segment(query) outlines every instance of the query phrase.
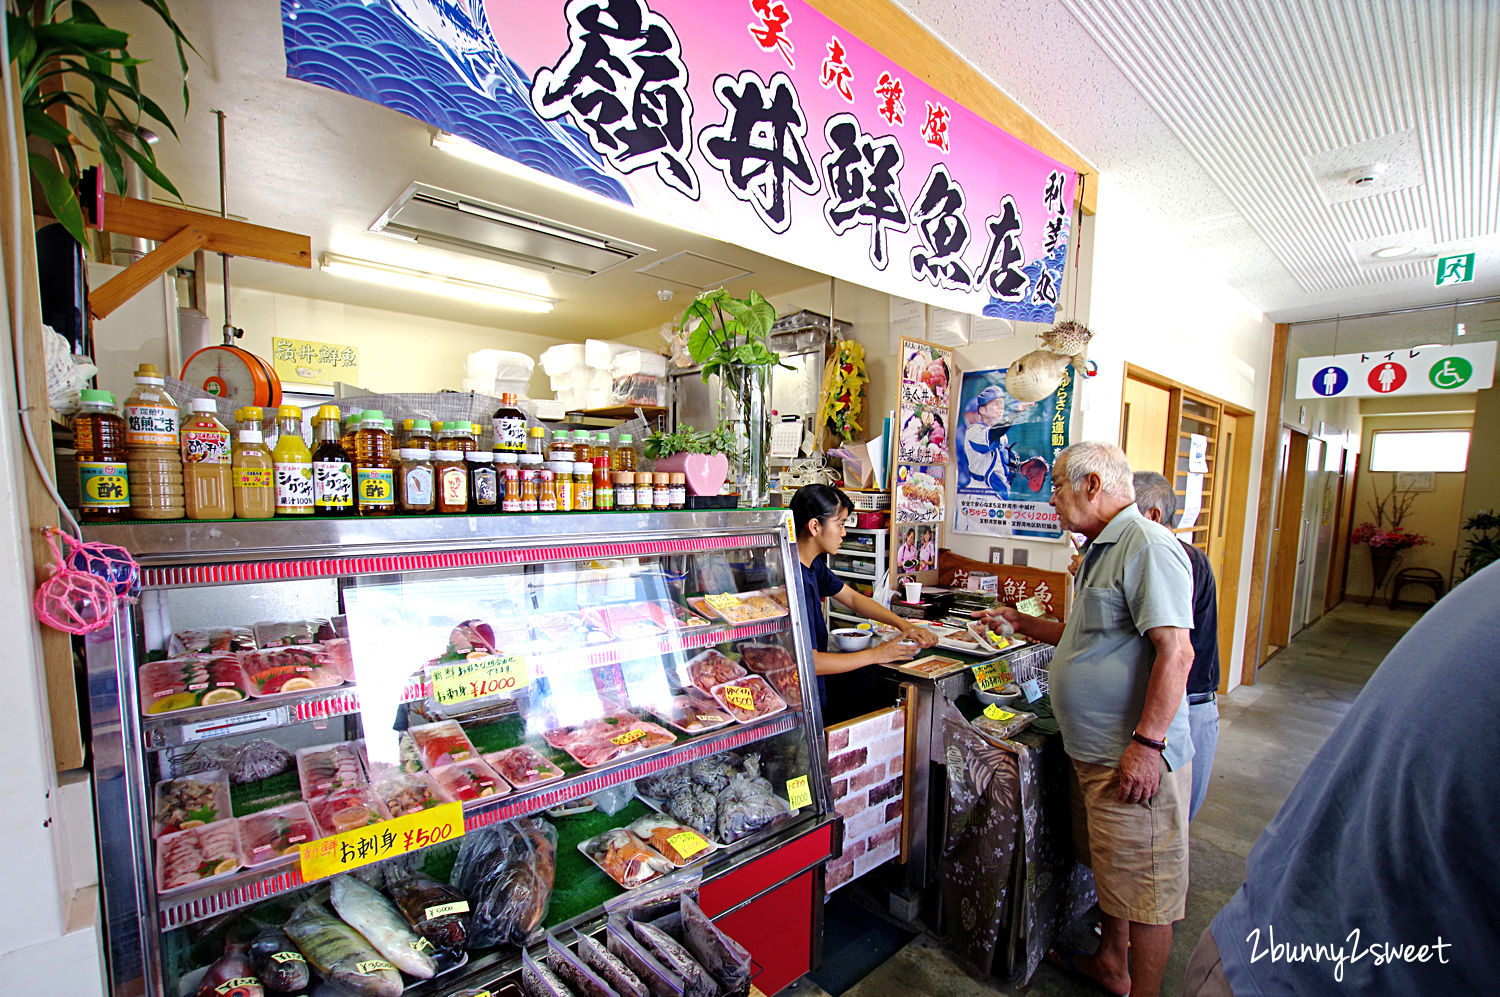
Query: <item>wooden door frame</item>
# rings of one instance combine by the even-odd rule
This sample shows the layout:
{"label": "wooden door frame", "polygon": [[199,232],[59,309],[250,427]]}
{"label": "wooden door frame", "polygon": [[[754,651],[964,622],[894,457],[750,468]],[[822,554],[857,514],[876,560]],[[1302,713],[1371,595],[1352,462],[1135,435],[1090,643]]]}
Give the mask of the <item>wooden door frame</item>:
{"label": "wooden door frame", "polygon": [[1244,655],[1241,662],[1241,683],[1253,686],[1262,656],[1264,615],[1273,533],[1270,522],[1274,506],[1281,419],[1290,325],[1286,323],[1276,323],[1269,353],[1270,366],[1265,407],[1266,416],[1256,520],[1256,526]]}
{"label": "wooden door frame", "polygon": [[1340,489],[1334,527],[1334,548],[1332,553],[1327,587],[1324,598],[1325,613],[1331,610],[1343,600],[1347,574],[1349,545],[1354,499],[1356,493],[1359,467],[1359,452],[1349,445],[1346,435],[1340,474]]}
{"label": "wooden door frame", "polygon": [[1271,564],[1270,604],[1268,610],[1266,627],[1268,644],[1280,647],[1287,647],[1292,636],[1291,625],[1294,609],[1294,586],[1301,545],[1301,529],[1306,491],[1308,445],[1312,437],[1298,428],[1283,425],[1290,433],[1290,445],[1280,488],[1280,506],[1274,531],[1276,541]]}

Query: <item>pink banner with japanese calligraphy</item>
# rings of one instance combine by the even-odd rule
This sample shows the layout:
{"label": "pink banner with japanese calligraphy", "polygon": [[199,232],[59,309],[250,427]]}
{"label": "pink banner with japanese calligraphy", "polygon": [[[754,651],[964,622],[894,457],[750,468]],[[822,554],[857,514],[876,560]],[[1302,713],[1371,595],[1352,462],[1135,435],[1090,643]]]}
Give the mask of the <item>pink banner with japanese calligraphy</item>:
{"label": "pink banner with japanese calligraphy", "polygon": [[646,214],[831,275],[893,294],[975,314],[1042,322],[1054,321],[1069,240],[1077,173],[999,130],[799,0],[537,0],[281,0],[288,75],[384,104],[551,176],[632,205]]}

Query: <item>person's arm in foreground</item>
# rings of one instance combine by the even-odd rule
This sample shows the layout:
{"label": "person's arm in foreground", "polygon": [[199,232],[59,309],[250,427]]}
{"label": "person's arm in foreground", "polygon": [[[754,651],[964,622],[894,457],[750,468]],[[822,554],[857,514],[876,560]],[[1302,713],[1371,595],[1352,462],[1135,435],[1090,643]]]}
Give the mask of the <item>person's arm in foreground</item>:
{"label": "person's arm in foreground", "polygon": [[989,626],[992,631],[999,632],[998,620],[1008,621],[1017,634],[1055,646],[1060,642],[1065,627],[1063,623],[1039,618],[1022,613],[1010,606],[1001,605],[991,610],[976,611],[973,615]]}
{"label": "person's arm in foreground", "polygon": [[822,675],[838,674],[856,670],[870,665],[891,662],[910,661],[919,649],[915,644],[900,637],[896,637],[861,651],[844,653],[813,651],[815,674]]}
{"label": "person's arm in foreground", "polygon": [[901,639],[914,641],[922,648],[933,647],[937,641],[937,636],[927,629],[914,625],[911,620],[899,616],[869,597],[859,592],[851,585],[845,585],[842,591],[831,597],[864,618],[895,627],[901,631]]}
{"label": "person's arm in foreground", "polygon": [[[1181,701],[1194,657],[1187,628],[1161,626],[1149,629],[1146,634],[1155,648],[1156,655],[1147,688],[1145,703],[1135,729],[1141,736],[1162,742]],[[1155,795],[1160,781],[1160,752],[1132,740],[1121,757],[1118,768],[1119,797],[1124,803],[1143,803]]]}

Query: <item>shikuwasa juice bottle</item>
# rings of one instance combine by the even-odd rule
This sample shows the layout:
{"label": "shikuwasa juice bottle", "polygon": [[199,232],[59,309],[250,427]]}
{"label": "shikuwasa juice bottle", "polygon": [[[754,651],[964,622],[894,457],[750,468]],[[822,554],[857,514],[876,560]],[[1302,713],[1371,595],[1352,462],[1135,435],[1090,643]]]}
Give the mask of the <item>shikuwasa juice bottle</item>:
{"label": "shikuwasa juice bottle", "polygon": [[313,457],[302,436],[301,424],[302,414],[300,409],[293,405],[281,405],[278,410],[279,438],[272,452],[276,481],[276,515],[281,516],[311,516],[314,512]]}
{"label": "shikuwasa juice bottle", "polygon": [[355,435],[355,489],[358,514],[362,516],[387,516],[393,513],[396,499],[394,469],[391,457],[391,436],[385,430],[383,413],[378,410],[366,410],[363,415],[359,430]]}
{"label": "shikuwasa juice bottle", "polygon": [[83,388],[80,392],[80,407],[73,420],[73,426],[80,491],[80,518],[85,522],[111,522],[129,518],[130,500],[128,481],[125,421],[114,412],[114,396],[110,391]]}
{"label": "shikuwasa juice bottle", "polygon": [[353,464],[352,458],[340,441],[339,409],[331,404],[319,407],[314,419],[316,448],[313,452],[313,491],[315,513],[321,516],[347,516],[355,513],[355,494]]}

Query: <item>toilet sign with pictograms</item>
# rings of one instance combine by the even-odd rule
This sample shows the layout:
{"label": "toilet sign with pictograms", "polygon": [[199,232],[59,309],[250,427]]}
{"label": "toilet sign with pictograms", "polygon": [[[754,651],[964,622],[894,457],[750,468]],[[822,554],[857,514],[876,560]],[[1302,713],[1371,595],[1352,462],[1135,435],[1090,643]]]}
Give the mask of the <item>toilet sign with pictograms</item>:
{"label": "toilet sign with pictograms", "polygon": [[1476,253],[1441,257],[1437,261],[1435,280],[1435,286],[1445,286],[1469,283],[1474,280],[1476,267]]}
{"label": "toilet sign with pictograms", "polygon": [[1489,387],[1493,384],[1497,349],[1494,341],[1447,347],[1419,347],[1305,358],[1298,360],[1296,398],[1321,398],[1374,397],[1393,395],[1435,394],[1470,392]]}

